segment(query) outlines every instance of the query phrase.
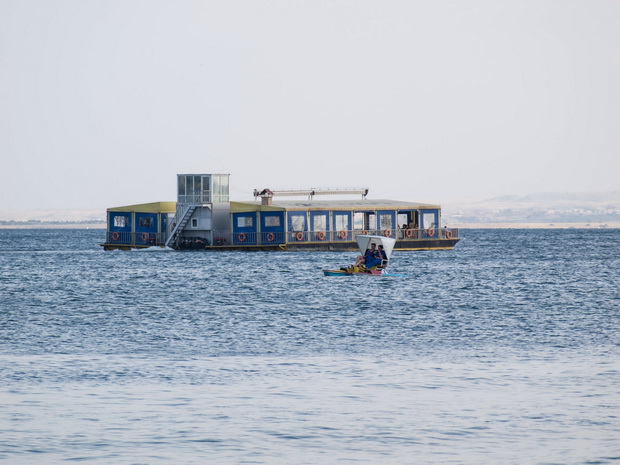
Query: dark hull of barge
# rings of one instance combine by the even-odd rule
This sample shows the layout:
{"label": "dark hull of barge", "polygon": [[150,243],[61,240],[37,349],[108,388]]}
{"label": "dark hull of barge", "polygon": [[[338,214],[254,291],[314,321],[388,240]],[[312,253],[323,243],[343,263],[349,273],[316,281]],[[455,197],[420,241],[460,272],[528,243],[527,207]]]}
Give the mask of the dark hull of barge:
{"label": "dark hull of barge", "polygon": [[[342,242],[318,243],[293,243],[279,244],[239,245],[207,246],[204,250],[213,251],[357,251],[358,247],[357,242],[353,241]],[[394,249],[401,251],[445,250],[450,250],[458,243],[459,239],[451,239],[406,240],[397,241]]]}

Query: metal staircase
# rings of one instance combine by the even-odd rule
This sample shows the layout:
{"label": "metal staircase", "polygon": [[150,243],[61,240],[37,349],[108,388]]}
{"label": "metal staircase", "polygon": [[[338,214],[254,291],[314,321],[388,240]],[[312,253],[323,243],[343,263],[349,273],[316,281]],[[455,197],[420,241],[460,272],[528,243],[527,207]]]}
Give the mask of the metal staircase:
{"label": "metal staircase", "polygon": [[170,227],[169,225],[169,230],[165,244],[165,246],[170,246],[171,244],[175,244],[181,231],[182,231],[196,209],[199,206],[195,204],[177,204],[177,207],[181,206],[182,208],[177,210],[174,221]]}

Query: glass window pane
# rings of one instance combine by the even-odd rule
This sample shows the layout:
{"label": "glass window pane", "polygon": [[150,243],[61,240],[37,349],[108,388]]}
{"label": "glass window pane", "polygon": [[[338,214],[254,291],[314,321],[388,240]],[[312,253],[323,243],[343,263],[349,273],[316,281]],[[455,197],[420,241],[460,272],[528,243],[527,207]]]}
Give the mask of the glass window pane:
{"label": "glass window pane", "polygon": [[228,175],[222,175],[220,176],[221,190],[221,195],[225,196],[229,196],[229,179]]}
{"label": "glass window pane", "polygon": [[338,232],[343,230],[348,231],[349,227],[348,222],[348,215],[335,215],[335,228]]}
{"label": "glass window pane", "polygon": [[431,228],[436,226],[435,221],[436,218],[435,213],[423,213],[422,218],[423,228]]}
{"label": "glass window pane", "polygon": [[248,216],[246,217],[242,216],[237,218],[237,227],[240,228],[253,227],[253,218],[252,216]]}
{"label": "glass window pane", "polygon": [[369,214],[368,217],[368,229],[371,230],[372,230],[376,229],[376,215],[374,214]]}
{"label": "glass window pane", "polygon": [[266,216],[265,219],[265,226],[268,227],[279,227],[281,223],[280,222],[280,217],[278,216]]}
{"label": "glass window pane", "polygon": [[361,212],[355,212],[353,217],[354,229],[359,230],[363,230],[364,228],[364,214]]}
{"label": "glass window pane", "polygon": [[201,202],[206,203],[210,203],[211,201],[210,184],[210,177],[208,176],[203,176],[202,179],[202,197]]}
{"label": "glass window pane", "polygon": [[296,216],[292,216],[291,221],[292,230],[296,232],[305,230],[305,217],[301,215],[294,215]]}
{"label": "glass window pane", "polygon": [[320,231],[325,232],[326,230],[326,216],[324,215],[317,215],[313,217],[313,231],[317,232]]}

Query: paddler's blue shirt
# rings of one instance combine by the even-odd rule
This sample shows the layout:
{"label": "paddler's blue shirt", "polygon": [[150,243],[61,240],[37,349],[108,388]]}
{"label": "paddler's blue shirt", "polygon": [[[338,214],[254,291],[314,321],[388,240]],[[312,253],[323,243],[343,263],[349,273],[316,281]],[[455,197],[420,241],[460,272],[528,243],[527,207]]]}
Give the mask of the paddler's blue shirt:
{"label": "paddler's blue shirt", "polygon": [[377,265],[381,264],[382,260],[378,250],[371,248],[366,251],[365,255],[365,259],[366,267],[370,268],[376,265]]}

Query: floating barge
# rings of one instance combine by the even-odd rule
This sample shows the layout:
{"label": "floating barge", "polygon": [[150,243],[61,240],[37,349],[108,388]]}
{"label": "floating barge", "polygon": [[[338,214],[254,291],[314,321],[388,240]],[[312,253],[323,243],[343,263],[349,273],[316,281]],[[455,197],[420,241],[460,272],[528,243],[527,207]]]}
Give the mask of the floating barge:
{"label": "floating barge", "polygon": [[[229,174],[178,174],[177,179],[177,202],[157,202],[111,208],[107,210],[106,241],[100,245],[106,250],[125,250],[158,246],[165,246],[180,250],[227,250],[352,251],[357,250],[356,236],[361,235],[380,235],[396,239],[395,250],[423,250],[452,249],[459,240],[459,229],[441,227],[441,207],[437,205],[390,200],[371,200],[367,198],[368,189],[352,189],[273,191],[268,189],[254,190],[255,201],[229,201]],[[339,196],[344,194],[361,196],[356,200],[314,200],[315,195]],[[305,196],[308,200],[280,200],[279,197]]]}

